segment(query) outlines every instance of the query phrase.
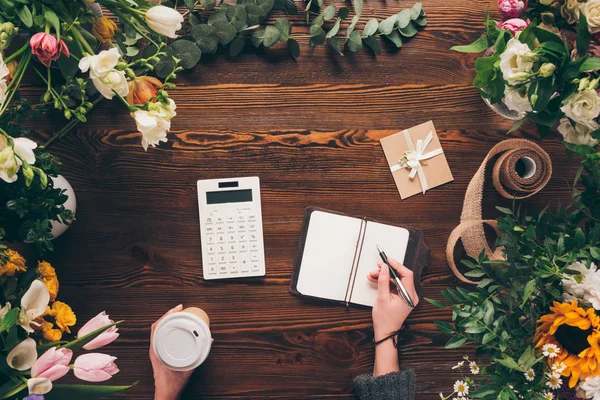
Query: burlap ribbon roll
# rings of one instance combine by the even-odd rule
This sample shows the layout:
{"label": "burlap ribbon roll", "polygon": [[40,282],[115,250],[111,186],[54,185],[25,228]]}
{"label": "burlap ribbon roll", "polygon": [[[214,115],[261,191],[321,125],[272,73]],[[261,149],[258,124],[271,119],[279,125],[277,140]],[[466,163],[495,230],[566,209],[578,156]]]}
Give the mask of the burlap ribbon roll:
{"label": "burlap ribbon roll", "polygon": [[449,238],[446,251],[447,262],[454,273],[460,280],[469,283],[477,283],[467,278],[457,269],[454,259],[454,250],[458,241],[462,240],[466,253],[476,258],[484,248],[490,259],[503,260],[504,256],[501,248],[491,249],[485,237],[484,223],[496,229],[497,225],[496,220],[483,220],[482,215],[482,202],[486,168],[490,159],[501,153],[493,167],[492,181],[497,191],[504,197],[510,199],[522,199],[532,196],[544,188],[552,176],[552,164],[549,155],[538,145],[528,140],[522,139],[509,139],[499,143],[492,148],[473,177],[466,191],[460,223],[452,232]]}

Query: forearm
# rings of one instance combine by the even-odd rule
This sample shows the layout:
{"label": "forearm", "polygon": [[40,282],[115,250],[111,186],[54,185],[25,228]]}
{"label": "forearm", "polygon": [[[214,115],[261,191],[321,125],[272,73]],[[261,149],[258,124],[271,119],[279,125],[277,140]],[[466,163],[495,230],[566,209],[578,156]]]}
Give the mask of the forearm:
{"label": "forearm", "polygon": [[400,370],[398,355],[392,339],[391,338],[375,346],[375,361],[374,365],[373,376],[376,377],[387,374],[392,372],[396,372]]}

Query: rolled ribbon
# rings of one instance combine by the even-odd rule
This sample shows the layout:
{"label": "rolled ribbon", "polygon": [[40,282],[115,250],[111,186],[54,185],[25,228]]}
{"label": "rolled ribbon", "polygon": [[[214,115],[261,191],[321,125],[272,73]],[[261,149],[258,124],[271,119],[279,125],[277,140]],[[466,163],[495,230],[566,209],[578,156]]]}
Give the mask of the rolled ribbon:
{"label": "rolled ribbon", "polygon": [[429,132],[424,140],[418,139],[416,149],[409,134],[408,130],[404,130],[403,133],[408,149],[399,163],[391,167],[392,173],[404,168],[409,168],[411,171],[409,175],[409,179],[414,179],[415,175],[418,175],[422,190],[424,195],[429,188],[421,163],[421,162],[434,157],[443,153],[442,147],[425,153],[424,152],[431,142],[433,138],[433,132]]}
{"label": "rolled ribbon", "polygon": [[[501,154],[493,166],[492,179],[495,189],[504,197],[510,199],[524,199],[537,193],[545,187],[552,175],[552,163],[548,153],[535,143],[524,139],[509,139],[496,144],[490,151],[473,177],[466,191],[460,223],[451,233],[447,244],[446,255],[447,261],[452,271],[461,281],[474,284],[478,283],[468,279],[457,269],[454,259],[454,250],[457,243],[462,240],[466,253],[476,258],[483,249],[491,260],[505,260],[502,247],[491,249],[485,236],[484,223],[497,230],[497,220],[483,220],[482,215],[482,202],[486,168],[490,159],[496,155]],[[523,165],[524,170],[521,174],[516,170],[519,162]]]}

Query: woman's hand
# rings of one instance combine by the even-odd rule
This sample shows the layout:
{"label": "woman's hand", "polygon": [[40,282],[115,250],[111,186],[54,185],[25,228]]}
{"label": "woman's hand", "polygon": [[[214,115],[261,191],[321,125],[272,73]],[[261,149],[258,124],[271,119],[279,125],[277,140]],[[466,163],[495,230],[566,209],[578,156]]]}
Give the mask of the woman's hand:
{"label": "woman's hand", "polygon": [[[378,298],[372,310],[375,342],[381,340],[399,330],[412,310],[398,293],[395,285],[390,279],[390,271],[386,264],[380,263],[377,270],[370,273],[368,279],[378,284]],[[382,375],[400,370],[396,349],[391,338],[376,346],[376,353],[374,371],[374,376]],[[419,300],[415,289],[413,272],[393,259],[389,259],[390,265],[394,268],[411,297],[416,306]]]}
{"label": "woman's hand", "polygon": [[151,326],[150,354],[150,358],[154,373],[155,389],[155,400],[177,400],[188,382],[193,371],[175,371],[168,368],[161,363],[155,354],[153,348],[153,341],[154,331],[160,320],[170,314],[183,311],[183,305],[178,305],[178,306],[170,310]]}

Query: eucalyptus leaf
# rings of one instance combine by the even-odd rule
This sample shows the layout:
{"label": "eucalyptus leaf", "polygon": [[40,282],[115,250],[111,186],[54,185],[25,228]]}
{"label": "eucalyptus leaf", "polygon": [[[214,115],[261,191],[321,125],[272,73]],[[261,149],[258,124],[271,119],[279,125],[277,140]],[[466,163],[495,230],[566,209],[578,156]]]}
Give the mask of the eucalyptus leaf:
{"label": "eucalyptus leaf", "polygon": [[131,46],[126,48],[126,56],[129,57],[134,57],[138,55],[140,51],[139,47]]}
{"label": "eucalyptus leaf", "polygon": [[220,44],[225,45],[229,44],[235,37],[237,33],[237,31],[235,27],[227,21],[218,20],[218,21],[213,22],[212,26],[215,28],[218,39]]}
{"label": "eucalyptus leaf", "polygon": [[200,24],[193,27],[190,31],[190,36],[195,40],[196,44],[200,49],[204,53],[211,54],[215,53],[218,47],[219,40],[216,31],[215,27],[205,24]]}
{"label": "eucalyptus leaf", "polygon": [[194,10],[196,4],[196,0],[184,0],[184,3],[188,9],[189,10],[191,11]]}
{"label": "eucalyptus leaf", "polygon": [[424,16],[412,21],[416,24],[421,27],[425,27],[427,24],[427,18]]}
{"label": "eucalyptus leaf", "polygon": [[263,45],[268,48],[269,47],[271,47],[277,43],[278,43],[280,36],[280,32],[275,26],[269,25],[265,27],[265,32],[263,41]]}
{"label": "eucalyptus leaf", "polygon": [[288,45],[288,50],[290,53],[294,58],[298,58],[300,54],[300,47],[298,43],[295,39],[291,38],[289,38],[287,43]]}
{"label": "eucalyptus leaf", "polygon": [[310,44],[312,48],[316,45],[319,45],[324,43],[326,34],[324,30],[320,26],[312,25],[310,28],[310,39],[309,46]]}
{"label": "eucalyptus leaf", "polygon": [[399,30],[402,35],[408,38],[415,36],[418,32],[416,27],[415,25],[412,21],[404,28],[400,28]]}
{"label": "eucalyptus leaf", "polygon": [[226,15],[229,21],[234,27],[237,31],[241,31],[247,25],[246,23],[247,19],[246,8],[240,5],[230,7],[226,12]]}
{"label": "eucalyptus leaf", "polygon": [[379,25],[377,19],[373,18],[368,21],[363,30],[362,35],[363,38],[372,36],[376,33]]}
{"label": "eucalyptus leaf", "polygon": [[368,36],[370,37],[363,38],[363,42],[376,54],[381,54],[382,51],[381,46],[378,40],[373,36]]}
{"label": "eucalyptus leaf", "polygon": [[361,13],[362,15],[363,5],[363,0],[352,0],[352,2],[356,15],[356,16],[360,17]]}
{"label": "eucalyptus leaf", "polygon": [[265,29],[259,29],[255,31],[254,31],[251,38],[251,41],[254,47],[258,47],[262,45],[265,35]]}
{"label": "eucalyptus leaf", "polygon": [[328,5],[323,11],[322,14],[325,20],[330,20],[334,18],[336,13],[336,7],[332,5]]}
{"label": "eucalyptus leaf", "polygon": [[407,9],[406,9],[404,10],[403,10],[397,14],[397,22],[398,28],[403,29],[407,27],[411,20],[411,11]]}
{"label": "eucalyptus leaf", "polygon": [[226,12],[222,10],[217,10],[213,14],[212,13],[208,19],[207,24],[212,26],[215,22],[219,21],[223,21],[228,23],[228,18],[227,20]]}
{"label": "eucalyptus leaf", "polygon": [[331,37],[327,39],[327,43],[329,47],[330,47],[340,55],[342,56],[344,55],[341,49],[341,47],[340,43],[338,39],[334,37]]}
{"label": "eucalyptus leaf", "polygon": [[287,42],[291,33],[292,26],[288,20],[284,18],[280,18],[275,21],[275,22],[274,26],[279,30],[280,34],[279,41],[283,42]]}
{"label": "eucalyptus leaf", "polygon": [[348,50],[352,52],[356,52],[360,51],[363,47],[362,39],[360,33],[357,31],[352,31],[348,39],[347,44]]}
{"label": "eucalyptus leaf", "polygon": [[399,33],[395,30],[389,34],[384,36],[387,39],[394,44],[396,48],[401,48],[402,46],[402,40]]}
{"label": "eucalyptus leaf", "polygon": [[272,9],[274,5],[274,0],[257,0],[257,5],[262,8],[265,12],[265,13],[269,13]]}
{"label": "eucalyptus leaf", "polygon": [[246,8],[247,20],[248,25],[254,25],[262,23],[268,14],[260,7],[254,4],[245,4],[244,7]]}
{"label": "eucalyptus leaf", "polygon": [[171,44],[171,48],[173,49],[175,57],[181,60],[180,65],[185,69],[190,69],[194,67],[200,61],[201,55],[201,50],[195,43],[185,39],[178,39]]}
{"label": "eucalyptus leaf", "polygon": [[411,15],[410,16],[412,20],[416,20],[417,19],[421,16],[422,8],[422,3],[419,2],[414,4],[410,12]]}
{"label": "eucalyptus leaf", "polygon": [[393,16],[387,18],[379,23],[379,25],[378,29],[380,33],[384,35],[388,35],[394,30],[397,20],[397,15],[393,15]]}
{"label": "eucalyptus leaf", "polygon": [[[326,39],[328,39],[332,38],[339,32],[341,20],[339,17],[332,27],[327,33],[326,35]],[[338,46],[339,48],[339,44],[338,42]]]}
{"label": "eucalyptus leaf", "polygon": [[[351,23],[348,27],[346,31],[346,38],[349,38],[359,20],[359,16],[357,15],[355,15],[352,19]],[[359,36],[360,38],[360,35]]]}
{"label": "eucalyptus leaf", "polygon": [[349,9],[346,7],[340,7],[338,10],[338,17],[342,19],[346,19],[349,15]]}
{"label": "eucalyptus leaf", "polygon": [[229,48],[229,52],[230,56],[235,57],[241,53],[245,45],[246,41],[247,40],[243,37],[239,36],[234,39],[231,43]]}

